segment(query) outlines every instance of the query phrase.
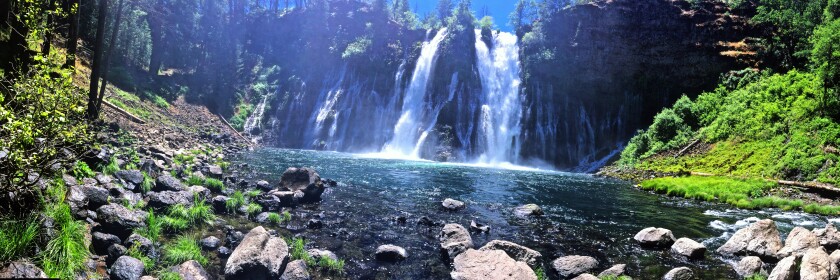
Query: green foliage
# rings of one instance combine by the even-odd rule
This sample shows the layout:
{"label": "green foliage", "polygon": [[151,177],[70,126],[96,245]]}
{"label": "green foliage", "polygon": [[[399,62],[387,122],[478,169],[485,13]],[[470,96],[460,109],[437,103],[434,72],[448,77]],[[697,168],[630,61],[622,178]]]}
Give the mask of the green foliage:
{"label": "green foliage", "polygon": [[808,53],[812,48],[809,40],[815,28],[822,23],[824,10],[827,2],[826,0],[806,0],[800,1],[778,0],[760,0],[757,9],[757,13],[752,20],[760,26],[770,28],[773,33],[767,38],[763,38],[763,44],[766,49],[766,60],[773,60],[784,69],[802,68],[807,62]]}
{"label": "green foliage", "polygon": [[34,242],[39,232],[40,227],[37,219],[32,217],[22,220],[6,220],[0,221],[0,263],[5,263],[19,259],[32,253]]}
{"label": "green foliage", "polygon": [[233,213],[239,208],[245,204],[245,198],[241,191],[237,190],[234,194],[229,197],[225,204],[226,204],[226,208],[228,212]]}
{"label": "green foliage", "polygon": [[766,280],[767,278],[767,276],[763,274],[759,273],[758,273],[747,276],[747,277],[743,278],[746,280]]}
{"label": "green foliage", "polygon": [[184,153],[180,154],[176,154],[173,159],[173,162],[178,165],[182,165],[191,164],[194,162],[195,156],[188,153]]}
{"label": "green foliage", "polygon": [[510,26],[512,26],[514,31],[518,34],[522,31],[523,26],[530,23],[536,15],[536,11],[534,9],[537,4],[530,0],[520,0],[515,4],[514,11],[509,15],[510,22]]}
{"label": "green foliage", "polygon": [[160,280],[182,280],[182,279],[179,273],[173,271],[167,270],[163,270],[158,272],[157,273],[157,278]]}
{"label": "green foliage", "polygon": [[538,267],[535,271],[535,273],[537,277],[538,280],[547,280],[548,278],[546,275],[545,271],[542,267]]}
{"label": "green foliage", "polygon": [[205,182],[206,181],[202,178],[191,174],[185,182],[187,185],[192,186],[199,186],[204,184]]}
{"label": "green foliage", "polygon": [[496,24],[495,26],[494,19],[490,16],[485,16],[479,20],[479,22],[478,26],[482,29],[492,30],[497,29]]}
{"label": "green foliage", "polygon": [[136,244],[128,248],[126,255],[135,258],[139,260],[144,264],[144,268],[146,271],[150,271],[154,270],[155,265],[155,261],[148,256],[143,253],[139,248],[139,244]]}
{"label": "green foliage", "polygon": [[318,266],[325,270],[332,273],[340,273],[338,274],[344,273],[345,260],[337,260],[330,257],[321,257],[318,261]]}
{"label": "green foliage", "polygon": [[223,191],[225,188],[224,183],[220,180],[212,178],[206,178],[204,182],[205,187],[214,191]]}
{"label": "green foliage", "polygon": [[63,200],[65,194],[58,194],[63,189],[67,189],[61,184],[54,184],[56,189],[48,192],[56,196],[52,197],[53,201],[47,204],[44,213],[48,217],[53,219],[56,231],[56,235],[52,240],[48,241],[46,248],[40,252],[37,258],[40,262],[43,270],[49,277],[65,279],[74,279],[77,273],[83,270],[85,266],[85,262],[88,256],[88,249],[85,240],[85,236],[87,229],[84,223],[73,219],[70,208]]}
{"label": "green foliage", "polygon": [[245,196],[249,198],[250,199],[252,199],[262,194],[262,192],[258,190],[250,190],[245,193]]}
{"label": "green foliage", "polygon": [[173,231],[179,231],[184,230],[191,226],[197,225],[202,223],[211,224],[215,219],[215,215],[211,206],[197,196],[195,196],[192,207],[187,207],[181,204],[178,204],[170,207],[168,214],[163,218],[162,222],[165,227]]}
{"label": "green foliage", "polygon": [[153,179],[145,172],[143,172],[144,179],[140,186],[141,191],[144,195],[145,194],[151,191],[155,184]]}
{"label": "green foliage", "polygon": [[119,165],[118,165],[115,157],[112,157],[110,161],[101,168],[103,173],[107,175],[113,175],[117,172],[121,170],[120,169]]}
{"label": "green foliage", "polygon": [[75,178],[79,179],[80,180],[86,178],[93,178],[95,175],[95,173],[85,162],[81,161],[77,161],[73,168],[71,172]]}
{"label": "green foliage", "polygon": [[317,264],[315,259],[311,256],[309,254],[305,247],[305,241],[301,238],[296,237],[292,239],[287,241],[289,244],[291,252],[290,253],[292,260],[302,260],[310,267],[315,267]]}
{"label": "green foliage", "polygon": [[342,59],[352,59],[361,57],[365,57],[368,53],[371,47],[372,43],[371,39],[366,37],[359,37],[353,42],[348,45],[342,55]]}
{"label": "green foliage", "polygon": [[837,108],[840,96],[840,18],[829,21],[816,29],[811,40],[813,47],[810,59],[815,68],[815,72],[822,82],[826,89],[833,92],[833,94],[824,96],[823,101],[825,103],[823,106],[832,109],[831,115],[840,116],[840,112]]}
{"label": "green foliage", "polygon": [[246,102],[243,102],[236,106],[235,110],[235,114],[231,117],[230,122],[231,126],[233,126],[237,131],[242,131],[245,123],[249,117],[255,109],[254,105]]}
{"label": "green foliage", "polygon": [[134,232],[149,239],[154,241],[159,240],[160,236],[162,230],[165,225],[162,219],[156,216],[153,210],[150,210],[147,217],[146,223],[146,227],[136,229]]}
{"label": "green foliage", "polygon": [[254,203],[249,203],[246,208],[246,213],[250,216],[255,216],[255,215],[260,213],[263,209],[261,205]]}
{"label": "green foliage", "polygon": [[280,224],[282,221],[282,216],[281,218],[280,214],[274,213],[273,212],[268,214],[268,221],[274,224]]}
{"label": "green foliage", "polygon": [[209,261],[203,254],[200,246],[196,238],[189,236],[178,236],[172,244],[164,245],[162,262],[170,266],[175,265],[179,265],[184,262],[191,260],[194,260],[206,267]]}

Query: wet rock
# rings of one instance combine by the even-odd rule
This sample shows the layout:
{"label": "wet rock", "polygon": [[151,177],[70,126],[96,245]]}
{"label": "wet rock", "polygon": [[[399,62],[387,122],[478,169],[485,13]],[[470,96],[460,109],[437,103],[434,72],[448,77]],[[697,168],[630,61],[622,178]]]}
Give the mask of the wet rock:
{"label": "wet rock", "polygon": [[15,278],[47,278],[47,276],[42,269],[31,263],[18,261],[9,263],[0,269],[0,278],[6,278],[4,279]]}
{"label": "wet rock", "polygon": [[797,268],[797,262],[800,257],[792,256],[784,258],[778,262],[769,275],[768,280],[793,280],[796,278]]}
{"label": "wet rock", "polygon": [[442,203],[443,208],[450,211],[459,210],[465,208],[465,203],[460,201],[449,198],[446,198]]}
{"label": "wet rock", "polygon": [[280,278],[282,280],[307,280],[311,279],[306,264],[303,260],[297,260],[288,263],[285,270]]}
{"label": "wet rock", "polygon": [[305,194],[299,191],[296,198],[296,192],[292,191],[285,191],[275,190],[268,193],[268,195],[272,196],[279,202],[278,207],[290,207],[296,205],[299,201]]}
{"label": "wet rock", "polygon": [[540,207],[538,205],[534,204],[527,204],[515,208],[514,213],[517,217],[524,218],[535,216],[542,216],[544,213]]}
{"label": "wet rock", "polygon": [[840,233],[836,228],[833,223],[828,223],[825,228],[821,229],[815,229],[813,232],[817,237],[820,241],[820,245],[824,247],[828,250],[835,250],[840,248]]}
{"label": "wet rock", "polygon": [[754,255],[771,260],[776,259],[776,254],[782,247],[782,243],[775,222],[769,219],[765,219],[754,223],[749,226],[739,230],[722,246],[717,249],[717,252],[723,255]]}
{"label": "wet rock", "polygon": [[408,256],[407,252],[404,248],[389,244],[387,245],[382,245],[377,248],[375,254],[376,259],[380,261],[392,262],[405,260]]}
{"label": "wet rock", "polygon": [[263,195],[257,198],[256,203],[260,205],[263,209],[267,211],[276,212],[280,210],[283,206],[282,201],[277,197],[273,195]]}
{"label": "wet rock", "polygon": [[566,256],[555,259],[552,263],[552,268],[557,272],[561,279],[568,279],[591,271],[597,267],[599,263],[594,257],[584,256],[572,255],[574,256]]}
{"label": "wet rock", "polygon": [[299,191],[303,193],[303,195],[300,199],[300,203],[308,203],[320,201],[320,198],[325,189],[325,186],[317,172],[310,168],[296,168],[292,167],[287,169],[282,175],[280,185],[280,190],[285,191],[290,191],[295,192]]}
{"label": "wet rock", "polygon": [[705,246],[691,239],[687,238],[679,238],[671,247],[671,252],[678,255],[684,256],[690,259],[701,259],[704,257],[706,250]]}
{"label": "wet rock", "polygon": [[236,248],[239,244],[245,237],[245,233],[244,235],[241,231],[229,231],[226,235],[225,237],[226,245],[232,248]]}
{"label": "wet rock", "polygon": [[221,245],[221,240],[218,238],[214,236],[210,236],[205,238],[200,241],[200,244],[204,250],[209,250],[207,251],[213,250],[220,247]]}
{"label": "wet rock", "polygon": [[136,280],[140,278],[143,274],[144,270],[144,264],[139,260],[135,258],[128,256],[121,256],[115,262],[112,266],[110,270],[110,278],[114,280]]}
{"label": "wet rock", "polygon": [[227,247],[222,246],[224,247],[219,247],[219,250],[218,248],[217,252],[220,258],[227,258],[231,255],[232,251]]}
{"label": "wet rock", "polygon": [[269,222],[268,218],[269,214],[269,212],[263,212],[259,214],[254,218],[254,221],[261,224],[265,224]]}
{"label": "wet rock", "polygon": [[168,174],[161,174],[156,180],[156,184],[154,190],[159,192],[166,191],[175,191],[173,192],[183,191],[186,187],[177,179]]}
{"label": "wet rock", "polygon": [[138,250],[149,257],[154,257],[158,255],[153,242],[147,238],[137,234],[131,234],[124,242],[125,247],[131,248],[136,246]]}
{"label": "wet rock", "polygon": [[807,250],[803,257],[800,266],[800,280],[812,280],[833,279],[837,279],[840,274],[838,267],[831,259],[824,249],[825,248],[814,248]]}
{"label": "wet rock", "polygon": [[537,278],[533,270],[524,262],[518,262],[509,257],[505,252],[498,250],[488,250],[482,251],[470,249],[454,258],[454,269],[450,276],[455,280],[476,280],[499,279],[536,280]]}
{"label": "wet rock", "polygon": [[148,193],[148,206],[155,209],[166,209],[172,206],[180,204],[187,206],[191,206],[193,203],[193,194],[188,191],[162,191],[160,192],[152,192]]}
{"label": "wet rock", "polygon": [[210,276],[201,265],[201,264],[194,260],[190,260],[181,264],[175,270],[180,276],[182,280],[208,280],[212,279]]}
{"label": "wet rock", "polygon": [[470,235],[464,227],[458,224],[446,224],[439,234],[439,239],[442,250],[446,252],[447,256],[451,259],[454,259],[457,255],[466,251],[469,249],[473,248],[473,243]]}
{"label": "wet rock", "polygon": [[272,189],[270,183],[264,180],[259,180],[261,181],[257,181],[256,184],[257,188],[262,190],[265,191],[271,191]]}
{"label": "wet rock", "polygon": [[542,259],[542,255],[536,251],[521,245],[512,242],[499,240],[492,240],[478,250],[480,251],[493,250],[500,250],[504,252],[514,260],[524,262],[530,266],[534,267],[539,265]]}
{"label": "wet rock", "polygon": [[138,170],[122,170],[115,173],[115,177],[123,182],[127,189],[132,190],[139,192],[141,184],[143,183],[144,177],[143,173]]}
{"label": "wet rock", "polygon": [[236,248],[228,259],[224,269],[225,276],[229,279],[260,279],[279,278],[282,274],[289,259],[289,253],[288,246],[282,238],[270,236],[268,232],[262,227],[256,227],[250,231]]}
{"label": "wet rock", "polygon": [[216,213],[221,213],[226,212],[226,203],[229,198],[225,196],[221,195],[218,195],[213,198],[211,202]]}
{"label": "wet rock", "polygon": [[145,159],[140,161],[140,171],[144,172],[147,174],[152,175],[159,174],[163,171],[164,167],[159,163],[155,160],[149,159]]}
{"label": "wet rock", "polygon": [[635,240],[645,247],[658,248],[666,248],[674,243],[675,239],[671,231],[667,229],[650,227],[644,229],[637,233],[634,237]]}
{"label": "wet rock", "polygon": [[754,256],[748,256],[741,259],[737,264],[735,268],[736,273],[740,276],[745,277],[757,274],[767,275],[767,272],[763,269],[764,264],[762,260],[758,257]]}
{"label": "wet rock", "polygon": [[121,239],[115,235],[99,232],[92,232],[92,245],[95,253],[102,255],[106,254],[108,249],[111,245],[123,243]]}
{"label": "wet rock", "polygon": [[318,229],[323,227],[323,223],[321,220],[315,219],[310,219],[307,223],[307,228],[312,229]]}
{"label": "wet rock", "polygon": [[489,234],[491,228],[490,226],[475,222],[475,220],[472,220],[470,224],[470,231],[476,233],[482,233]]}
{"label": "wet rock", "polygon": [[572,279],[573,280],[600,280],[600,278],[595,276],[591,274],[585,273],[586,274],[582,274]]}
{"label": "wet rock", "polygon": [[661,279],[666,280],[692,280],[694,276],[692,270],[686,267],[680,267],[671,270]]}
{"label": "wet rock", "polygon": [[424,216],[418,220],[417,224],[425,226],[430,227],[438,225],[439,224],[435,222],[428,217]]}
{"label": "wet rock", "polygon": [[800,227],[795,227],[789,234],[786,239],[783,248],[776,254],[781,258],[793,255],[800,256],[804,255],[809,250],[819,247],[820,241],[816,235],[807,229]]}
{"label": "wet rock", "polygon": [[78,211],[84,209],[96,209],[103,205],[108,204],[109,194],[108,190],[94,185],[77,185],[75,186],[71,186],[66,200],[70,206],[72,212]]}
{"label": "wet rock", "polygon": [[617,277],[625,274],[626,265],[624,264],[617,264],[601,272],[598,276],[600,278],[613,277]]}
{"label": "wet rock", "polygon": [[331,251],[327,250],[313,249],[311,249],[306,252],[310,255],[310,256],[314,258],[316,261],[321,259],[322,258],[329,258],[334,260],[338,259],[337,255]]}
{"label": "wet rock", "polygon": [[110,266],[120,257],[126,254],[128,249],[124,246],[119,244],[112,244],[107,250],[107,254],[106,263],[109,267]]}
{"label": "wet rock", "polygon": [[97,211],[98,222],[101,224],[101,232],[113,234],[119,237],[124,237],[130,235],[134,229],[140,228],[145,226],[145,221],[147,217],[148,213],[138,210],[130,210],[121,205],[112,203],[107,205],[101,206]]}

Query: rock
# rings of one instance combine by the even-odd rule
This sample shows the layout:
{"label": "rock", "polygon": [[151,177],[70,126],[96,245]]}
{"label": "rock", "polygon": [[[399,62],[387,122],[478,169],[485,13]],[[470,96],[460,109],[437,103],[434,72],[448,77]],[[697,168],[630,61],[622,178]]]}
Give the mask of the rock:
{"label": "rock", "polygon": [[538,266],[542,260],[542,256],[539,252],[518,244],[512,242],[499,240],[492,240],[478,250],[480,251],[493,250],[499,250],[503,251],[514,260],[524,262],[532,267]]}
{"label": "rock", "polygon": [[235,248],[224,267],[224,271],[226,279],[260,279],[279,278],[282,274],[289,259],[289,250],[285,241],[279,237],[273,237],[261,226],[253,229],[245,236],[240,245]]}
{"label": "rock", "polygon": [[735,268],[736,273],[740,276],[745,277],[757,274],[767,275],[767,272],[763,269],[764,264],[762,260],[758,257],[754,256],[748,256],[741,259],[738,263]]}
{"label": "rock", "polygon": [[109,194],[108,190],[101,187],[97,187],[94,185],[77,185],[75,186],[71,186],[66,200],[71,207],[71,211],[75,212],[82,209],[96,209],[103,205],[108,204]]}
{"label": "rock", "polygon": [[458,224],[448,224],[444,226],[439,235],[439,239],[442,250],[446,252],[447,256],[451,259],[453,259],[459,254],[464,252],[468,249],[473,248],[473,243],[470,235],[464,227]]}
{"label": "rock", "polygon": [[392,262],[405,260],[408,256],[407,251],[403,248],[398,246],[387,244],[389,245],[382,245],[377,248],[375,254],[376,259],[380,261]]}
{"label": "rock", "polygon": [[586,274],[582,274],[572,279],[573,280],[600,280],[600,278],[595,276],[591,274],[585,273]]}
{"label": "rock", "polygon": [[834,250],[830,255],[832,262],[838,265],[839,268],[840,266],[840,250]]}
{"label": "rock", "polygon": [[211,165],[207,167],[207,175],[212,178],[218,179],[222,179],[223,177],[223,172],[222,168],[216,165]]}
{"label": "rock", "polygon": [[317,172],[310,168],[296,168],[292,167],[287,169],[282,175],[280,185],[280,190],[293,192],[300,191],[304,194],[300,201],[302,203],[308,203],[320,201],[320,197],[325,190],[325,186]]}
{"label": "rock", "polygon": [[798,256],[789,256],[779,261],[773,269],[770,274],[767,280],[794,280],[796,276],[797,268],[797,264]]}
{"label": "rock", "polygon": [[572,278],[581,274],[589,272],[597,267],[599,263],[594,257],[573,255],[571,256],[566,256],[555,259],[552,263],[552,267],[559,275],[561,279],[565,279]]}
{"label": "rock", "polygon": [[138,170],[122,170],[115,173],[115,177],[123,182],[126,187],[130,190],[133,190],[139,192],[140,187],[144,180],[144,176],[142,172]]}
{"label": "rock", "polygon": [[489,234],[491,227],[480,223],[475,222],[475,220],[472,220],[470,224],[470,231],[476,233],[482,233]]}
{"label": "rock", "polygon": [[140,161],[140,170],[151,176],[161,173],[164,168],[163,167],[163,166],[156,161],[151,159],[145,159]]}
{"label": "rock", "polygon": [[151,276],[145,275],[147,276],[143,276],[138,280],[158,280],[160,279]]}
{"label": "rock", "polygon": [[137,234],[131,234],[124,242],[125,247],[130,248],[136,246],[139,251],[150,257],[154,257],[157,256],[157,252],[153,242],[147,238]]}
{"label": "rock", "polygon": [[331,251],[327,250],[313,249],[311,249],[307,251],[308,254],[316,260],[320,260],[322,258],[330,258],[334,260],[338,259],[337,255]]}
{"label": "rock", "polygon": [[448,198],[446,198],[442,203],[443,208],[450,211],[459,210],[465,208],[465,204],[463,202],[456,200]]}
{"label": "rock", "polygon": [[625,274],[626,265],[624,264],[616,264],[618,265],[614,265],[608,269],[601,272],[598,276],[600,278],[613,277],[617,277]]}
{"label": "rock", "polygon": [[207,200],[211,195],[211,191],[205,187],[201,186],[190,186],[186,188],[188,189],[187,190],[195,196],[196,195],[202,200]]}
{"label": "rock", "polygon": [[800,227],[795,227],[789,234],[786,239],[783,247],[777,254],[780,259],[791,255],[801,256],[805,254],[808,250],[816,248],[820,246],[820,241],[816,235],[807,229]]}
{"label": "rock", "polygon": [[824,247],[828,250],[833,250],[840,249],[840,234],[833,223],[828,223],[825,228],[821,229],[815,229],[813,232],[817,237],[820,241],[820,245]]}
{"label": "rock", "polygon": [[304,194],[298,191],[299,197],[295,196],[296,192],[292,191],[287,191],[275,190],[268,193],[269,196],[273,196],[277,201],[279,201],[279,207],[288,207],[293,206],[297,204]]}
{"label": "rock", "polygon": [[671,252],[675,254],[684,256],[690,259],[701,259],[704,257],[706,250],[705,246],[691,239],[687,238],[679,238],[671,247]]}
{"label": "rock", "polygon": [[644,247],[661,248],[666,248],[674,243],[675,239],[671,231],[667,229],[650,227],[642,230],[635,235],[634,239],[638,242]]}
{"label": "rock", "polygon": [[97,182],[101,185],[105,185],[109,184],[113,181],[113,177],[103,174],[96,174],[95,178]]}
{"label": "rock", "polygon": [[477,280],[500,279],[537,280],[536,274],[525,262],[518,262],[509,257],[505,252],[498,250],[488,250],[482,251],[470,249],[454,258],[454,269],[450,275],[455,280]]}
{"label": "rock", "polygon": [[814,248],[807,250],[803,257],[800,266],[800,280],[812,280],[833,279],[837,279],[840,274],[837,264],[832,261],[830,257],[826,252],[825,249],[820,247],[821,248]]}
{"label": "rock", "polygon": [[1,269],[0,270],[0,278],[8,279],[11,278],[47,278],[47,276],[42,269],[31,263],[27,262],[16,261],[10,263]]}
{"label": "rock", "polygon": [[160,192],[152,192],[148,193],[148,206],[155,209],[166,209],[172,206],[180,204],[187,206],[191,206],[193,203],[193,194],[188,191],[162,191]]}
{"label": "rock", "polygon": [[222,258],[227,258],[231,255],[232,251],[227,247],[222,246],[224,247],[219,247],[219,249],[217,251],[218,255]]}
{"label": "rock", "polygon": [[208,250],[213,250],[220,247],[221,245],[221,240],[218,238],[214,236],[210,236],[201,240],[200,243],[203,249]]}
{"label": "rock", "polygon": [[322,227],[323,227],[323,223],[321,220],[315,219],[310,219],[307,223],[307,228],[312,229],[318,229]]}
{"label": "rock", "polygon": [[106,263],[109,267],[110,266],[120,257],[126,254],[128,249],[124,246],[119,244],[112,244],[107,250],[107,254]]}
{"label": "rock", "polygon": [[693,279],[694,275],[691,269],[690,269],[686,267],[680,267],[671,270],[661,279],[666,280],[689,280]]}
{"label": "rock", "polygon": [[257,181],[256,184],[257,188],[262,190],[265,191],[271,191],[272,189],[270,183],[264,180],[259,180],[261,181]]}
{"label": "rock", "polygon": [[429,227],[437,225],[437,223],[436,223],[429,218],[430,217],[423,216],[418,220],[417,224]]}
{"label": "rock", "polygon": [[138,280],[143,274],[145,268],[143,262],[135,258],[128,256],[121,256],[115,262],[112,266],[110,270],[110,278],[114,280]]}
{"label": "rock", "polygon": [[307,280],[311,279],[305,262],[302,260],[297,260],[288,263],[285,270],[280,278],[282,280]]}
{"label": "rock", "polygon": [[201,265],[201,264],[194,260],[191,260],[183,263],[178,267],[175,270],[180,276],[182,280],[208,280],[212,279],[210,276]]}
{"label": "rock", "polygon": [[225,239],[226,245],[232,248],[236,248],[245,237],[245,233],[244,235],[241,231],[230,231],[226,234]]}
{"label": "rock", "polygon": [[107,205],[101,206],[97,211],[98,221],[101,225],[102,232],[113,234],[119,237],[124,237],[130,235],[134,229],[140,228],[145,226],[145,221],[148,215],[147,213],[139,210],[130,210],[121,205],[112,203]]}
{"label": "rock", "polygon": [[544,213],[540,207],[538,205],[534,204],[527,204],[515,208],[514,210],[514,214],[518,217],[523,218],[525,218],[533,216],[542,216]]}
{"label": "rock", "polygon": [[268,218],[269,214],[269,212],[263,212],[259,214],[254,218],[254,221],[261,224],[265,224],[269,222]]}
{"label": "rock", "polygon": [[218,195],[213,198],[211,202],[216,213],[221,213],[226,212],[226,203],[229,198],[225,196],[221,195]]}
{"label": "rock", "polygon": [[99,232],[92,232],[92,245],[95,253],[102,255],[107,254],[107,251],[110,246],[116,244],[121,244],[122,240],[115,235]]}
{"label": "rock", "polygon": [[[280,211],[283,206],[283,202],[277,197],[273,195],[262,195],[256,199],[256,203],[260,205],[264,210],[272,212],[276,212]],[[291,196],[290,199],[291,202]]]}
{"label": "rock", "polygon": [[771,260],[776,259],[776,254],[782,247],[782,243],[775,222],[768,219],[759,221],[739,230],[722,246],[717,249],[717,252],[723,255],[755,255],[765,259]]}
{"label": "rock", "polygon": [[154,191],[162,192],[163,191],[183,191],[186,187],[177,179],[168,174],[161,174],[156,180]]}

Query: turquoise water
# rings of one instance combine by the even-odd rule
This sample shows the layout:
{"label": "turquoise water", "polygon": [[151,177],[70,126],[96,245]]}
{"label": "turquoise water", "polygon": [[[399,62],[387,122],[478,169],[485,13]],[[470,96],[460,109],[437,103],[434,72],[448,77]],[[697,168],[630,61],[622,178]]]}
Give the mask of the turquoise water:
{"label": "turquoise water", "polygon": [[[664,197],[635,189],[627,182],[588,175],[526,169],[522,170],[503,169],[431,162],[382,159],[342,153],[275,149],[265,148],[246,153],[238,159],[239,163],[248,163],[248,178],[254,180],[262,179],[277,184],[284,169],[291,166],[314,167],[321,176],[339,182],[338,186],[327,190],[321,203],[299,207],[292,211],[295,215],[294,222],[286,228],[293,234],[300,234],[309,239],[310,247],[331,250],[347,261],[348,277],[354,279],[447,279],[451,269],[438,250],[437,234],[440,228],[418,225],[417,220],[424,216],[445,223],[458,223],[466,227],[474,220],[492,227],[490,235],[472,234],[477,248],[494,239],[509,240],[532,248],[543,253],[546,269],[556,257],[575,254],[593,256],[601,262],[600,270],[619,263],[628,263],[628,274],[637,279],[659,279],[669,269],[680,266],[689,266],[703,279],[732,279],[736,277],[726,260],[712,253],[731,233],[755,219],[771,217],[778,221],[783,232],[788,232],[793,225],[823,226],[826,220],[821,217],[798,213],[787,214],[771,211],[752,211],[732,210],[724,205]],[[705,261],[682,260],[664,251],[641,250],[632,239],[635,233],[648,226],[670,228],[677,238],[688,237],[705,243],[710,250]],[[410,259],[398,264],[380,263],[374,260],[373,253],[378,245],[389,243],[404,247],[409,251]],[[539,204],[547,214],[542,218],[523,219],[513,216],[513,207],[530,203]],[[468,208],[455,212],[442,211],[440,202],[447,197],[466,202]],[[325,223],[324,229],[305,230],[306,220],[317,216]],[[396,217],[407,217],[407,222],[403,224],[396,221]]]}

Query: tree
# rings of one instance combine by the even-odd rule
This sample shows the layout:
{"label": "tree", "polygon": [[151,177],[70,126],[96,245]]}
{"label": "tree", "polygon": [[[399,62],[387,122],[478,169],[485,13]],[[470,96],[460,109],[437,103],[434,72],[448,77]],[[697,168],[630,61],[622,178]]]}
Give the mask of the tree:
{"label": "tree", "polygon": [[108,81],[108,73],[110,65],[110,60],[113,55],[114,50],[117,44],[117,40],[119,35],[123,8],[124,0],[117,0],[119,1],[114,21],[112,25],[111,37],[109,41],[109,44],[107,52],[104,56],[104,59],[102,67],[102,86],[101,86],[97,102],[97,110],[101,110],[102,103],[107,85]]}
{"label": "tree", "polygon": [[94,56],[91,69],[90,86],[88,97],[87,116],[89,120],[96,120],[99,116],[99,106],[98,108],[99,99],[98,94],[99,80],[101,73],[102,63],[102,59],[104,51],[104,39],[106,31],[105,25],[108,9],[108,0],[99,0],[98,14],[96,36],[95,43]]}
{"label": "tree", "polygon": [[452,14],[454,7],[454,3],[450,0],[440,0],[438,1],[437,10],[437,15],[439,20],[443,22],[445,22]]}
{"label": "tree", "polygon": [[532,21],[535,14],[534,9],[535,4],[529,0],[519,0],[516,4],[513,11],[510,15],[510,24],[513,28],[518,35],[521,31],[524,25]]}
{"label": "tree", "polygon": [[[816,29],[811,40],[813,47],[810,59],[815,67],[815,72],[822,81],[827,92],[823,98],[824,106],[834,110],[831,114],[836,114],[836,106],[830,106],[840,100],[840,19],[835,19]],[[825,100],[833,97],[834,100]]]}
{"label": "tree", "polygon": [[383,13],[383,14],[387,12],[387,1],[385,0],[373,0],[372,4],[371,4],[373,11],[374,11],[378,13]]}
{"label": "tree", "polygon": [[810,38],[815,28],[822,23],[824,10],[827,2],[826,0],[760,0],[757,12],[753,19],[758,25],[768,31],[763,42],[770,65],[777,66],[782,69],[804,68],[807,64],[808,54],[812,48]]}
{"label": "tree", "polygon": [[66,19],[68,27],[68,35],[65,43],[66,53],[67,53],[66,58],[65,67],[75,66],[75,61],[77,49],[78,30],[79,20],[79,15],[78,10],[79,0],[64,0],[64,9],[67,13]]}

